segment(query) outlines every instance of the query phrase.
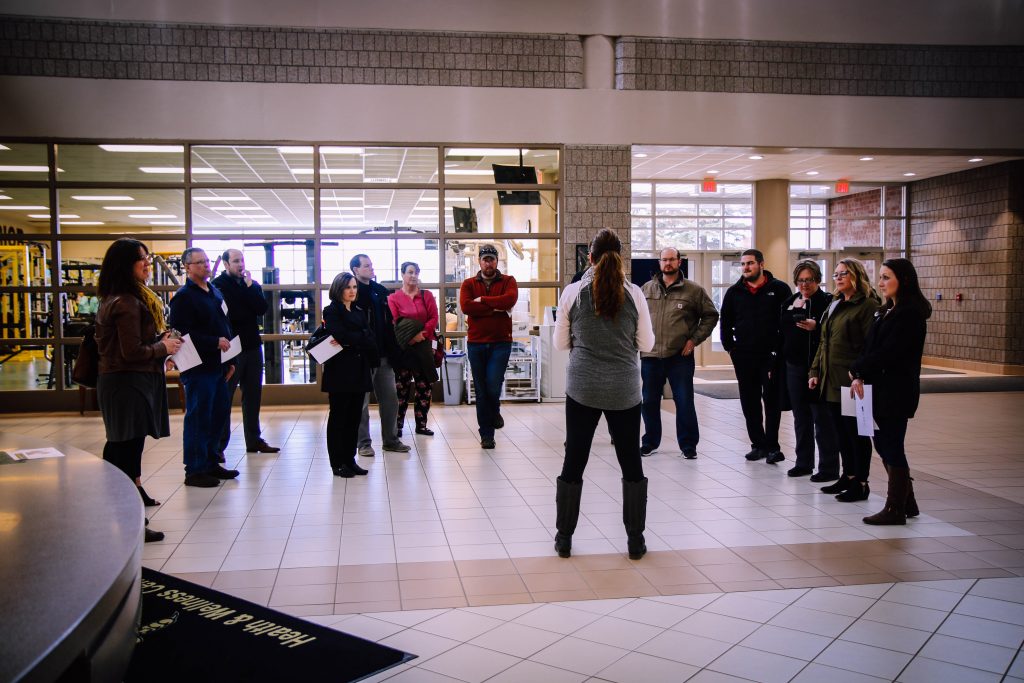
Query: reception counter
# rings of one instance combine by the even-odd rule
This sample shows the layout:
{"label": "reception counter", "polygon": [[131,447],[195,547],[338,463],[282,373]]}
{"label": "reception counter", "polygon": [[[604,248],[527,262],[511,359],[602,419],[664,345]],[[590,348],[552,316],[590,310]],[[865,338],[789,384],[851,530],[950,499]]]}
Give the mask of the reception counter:
{"label": "reception counter", "polygon": [[65,676],[67,680],[99,681],[120,680],[131,656],[140,604],[140,579],[144,521],[143,506],[132,482],[121,472],[98,457],[64,443],[0,432],[0,451],[54,447],[65,457],[0,464],[0,634],[0,681],[51,681]]}

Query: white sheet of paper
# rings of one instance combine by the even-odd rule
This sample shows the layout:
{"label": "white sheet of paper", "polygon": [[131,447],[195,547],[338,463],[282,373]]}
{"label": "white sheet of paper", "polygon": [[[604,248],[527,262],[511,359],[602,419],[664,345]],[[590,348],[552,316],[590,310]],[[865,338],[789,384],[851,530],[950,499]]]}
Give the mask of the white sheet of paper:
{"label": "white sheet of paper", "polygon": [[221,359],[222,363],[231,359],[240,354],[242,350],[240,338],[241,337],[237,336],[229,341],[230,345],[228,351],[221,351]]}
{"label": "white sheet of paper", "polygon": [[859,436],[874,437],[874,425],[872,411],[872,386],[865,384],[863,387],[864,398],[855,398],[855,403],[858,432]]}
{"label": "white sheet of paper", "polygon": [[43,448],[25,449],[14,451],[11,454],[14,458],[22,460],[28,460],[48,458],[64,457],[65,454],[54,448],[50,447],[41,447]]}
{"label": "white sheet of paper", "polygon": [[320,364],[324,363],[342,350],[343,346],[331,344],[333,337],[328,337],[309,349],[310,355]]}
{"label": "white sheet of paper", "polygon": [[182,344],[178,352],[171,356],[179,372],[184,372],[201,364],[202,360],[189,334],[182,336]]}
{"label": "white sheet of paper", "polygon": [[841,410],[841,415],[848,417],[857,417],[856,406],[854,399],[851,395],[851,386],[840,386]]}

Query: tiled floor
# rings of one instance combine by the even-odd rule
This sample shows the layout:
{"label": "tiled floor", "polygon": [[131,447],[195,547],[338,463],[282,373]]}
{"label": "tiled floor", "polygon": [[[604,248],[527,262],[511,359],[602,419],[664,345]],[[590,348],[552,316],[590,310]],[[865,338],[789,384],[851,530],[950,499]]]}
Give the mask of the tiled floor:
{"label": "tiled floor", "polygon": [[[864,526],[859,518],[882,505],[885,473],[875,466],[873,496],[864,504],[839,504],[805,480],[785,477],[787,467],[748,462],[738,402],[697,397],[702,435],[698,461],[683,461],[671,447],[643,461],[650,483],[647,541],[651,552],[638,563],[625,558],[617,467],[604,427],[600,425],[584,487],[582,515],[570,561],[552,556],[554,477],[560,469],[565,426],[561,404],[508,404],[502,409],[506,422],[495,451],[482,451],[474,436],[472,407],[436,407],[430,416],[436,437],[415,437],[413,452],[360,460],[371,474],[348,481],[329,476],[323,434],[325,407],[264,409],[265,437],[284,449],[276,455],[248,455],[236,440],[228,450],[228,462],[242,471],[242,477],[213,491],[181,487],[180,414],[172,414],[172,438],[149,442],[144,462],[147,490],[165,503],[151,512],[152,526],[167,533],[165,542],[145,546],[145,565],[420,654],[407,670],[386,673],[393,680],[610,680],[878,680],[934,681],[1000,680],[1024,639],[1024,578],[1024,543],[1024,425],[1024,394],[927,394],[909,432],[909,450],[923,515],[902,528]],[[0,416],[0,430],[32,434],[100,452],[103,439],[99,416],[6,416]],[[783,449],[792,454],[791,420],[783,420]],[[665,410],[666,446],[673,442],[672,415]],[[1010,676],[1024,677],[1019,661]]]}

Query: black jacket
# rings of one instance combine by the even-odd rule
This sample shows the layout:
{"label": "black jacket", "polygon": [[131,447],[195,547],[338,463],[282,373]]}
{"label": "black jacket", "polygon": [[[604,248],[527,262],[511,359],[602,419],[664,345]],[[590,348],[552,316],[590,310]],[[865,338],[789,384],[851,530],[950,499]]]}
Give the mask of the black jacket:
{"label": "black jacket", "polygon": [[351,312],[341,304],[332,303],[324,309],[324,325],[335,339],[343,346],[342,350],[326,362],[323,367],[321,388],[323,392],[364,393],[372,390],[371,369],[379,364],[376,344],[367,324],[367,318],[364,312],[357,304],[353,304]]}
{"label": "black jacket", "polygon": [[395,338],[393,317],[387,302],[387,297],[391,294],[390,290],[376,282],[372,281],[367,284],[359,282],[357,286],[357,297],[356,302],[366,313],[368,325],[376,341],[379,357],[394,361],[400,358],[401,353]]}
{"label": "black jacket", "polygon": [[[833,298],[831,294],[819,288],[818,290],[802,308],[793,308],[793,303],[802,296],[798,292],[788,298],[782,305],[780,315],[779,354],[787,363],[808,369],[812,363],[820,339],[822,320]],[[808,331],[796,326],[797,321],[810,318],[815,320],[817,325],[813,331]],[[806,311],[806,317],[796,315],[802,311]]]}
{"label": "black jacket", "polygon": [[[170,302],[170,310],[169,325],[179,331],[183,336],[188,334],[193,342],[202,361],[202,365],[188,371],[203,369],[207,371],[215,370],[221,367],[221,352],[218,345],[221,337],[231,339],[232,335],[229,321],[223,310],[225,303],[222,295],[217,288],[210,286],[206,292],[189,279],[175,293]],[[234,364],[234,358],[229,363]]]}
{"label": "black jacket", "polygon": [[776,349],[778,342],[780,308],[784,300],[792,294],[786,283],[775,278],[770,271],[764,270],[768,281],[752,295],[748,289],[743,278],[729,288],[724,295],[719,321],[723,348],[730,353],[738,353],[748,356],[770,356]]}
{"label": "black jacket", "polygon": [[873,413],[880,416],[910,418],[914,417],[920,398],[920,375],[923,351],[927,329],[926,319],[921,311],[913,307],[902,308],[897,305],[887,311],[880,309],[868,333],[863,351],[851,366],[850,373],[873,386]]}
{"label": "black jacket", "polygon": [[243,351],[258,348],[261,342],[258,318],[266,313],[268,305],[260,285],[254,281],[251,286],[246,286],[244,280],[231,276],[228,272],[223,272],[211,283],[220,290],[228,307],[228,317],[234,334],[239,336]]}

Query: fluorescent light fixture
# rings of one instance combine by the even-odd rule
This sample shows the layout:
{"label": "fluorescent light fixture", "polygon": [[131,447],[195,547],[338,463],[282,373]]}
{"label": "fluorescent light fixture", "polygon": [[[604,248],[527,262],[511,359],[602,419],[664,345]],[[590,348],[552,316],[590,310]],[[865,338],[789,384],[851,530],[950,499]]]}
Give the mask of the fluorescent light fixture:
{"label": "fluorescent light fixture", "polygon": [[865,156],[858,159],[861,161],[870,161],[874,160],[874,157],[869,156]]}
{"label": "fluorescent light fixture", "polygon": [[72,199],[83,201],[134,201],[134,197],[123,195],[73,195]]}
{"label": "fluorescent light fixture", "polygon": [[139,153],[184,153],[184,146],[180,145],[158,145],[136,144],[102,144],[98,146],[104,150],[110,152]]}
{"label": "fluorescent light fixture", "polygon": [[807,174],[805,175],[814,176],[819,175],[819,172],[817,171],[809,171],[805,173]]}
{"label": "fluorescent light fixture", "polygon": [[351,202],[362,202],[364,198],[360,197],[329,197],[325,196],[321,198],[321,203],[328,203]]}
{"label": "fluorescent light fixture", "polygon": [[329,169],[321,168],[321,175],[363,175],[363,169]]}
{"label": "fluorescent light fixture", "polygon": [[445,175],[480,176],[489,176],[493,177],[493,170],[475,169],[454,169],[450,170],[445,170]]}
{"label": "fluorescent light fixture", "polygon": [[911,177],[916,176],[916,173],[912,172],[907,172],[902,174],[906,177]]}
{"label": "fluorescent light fixture", "polygon": [[102,225],[105,223],[101,221],[62,221],[62,225]]}
{"label": "fluorescent light fixture", "polygon": [[364,207],[357,207],[339,206],[337,207],[322,207],[321,212],[362,212]]}
{"label": "fluorescent light fixture", "polygon": [[[446,157],[465,156],[509,156],[518,157],[520,153],[520,148],[451,148],[446,151]],[[524,155],[530,152],[525,148],[521,150]]]}
{"label": "fluorescent light fixture", "polygon": [[0,172],[23,172],[27,173],[36,172],[48,172],[49,168],[48,166],[25,165],[0,165]]}
{"label": "fluorescent light fixture", "polygon": [[162,226],[183,226],[185,225],[184,221],[149,221],[149,225]]}
{"label": "fluorescent light fixture", "polygon": [[205,203],[214,202],[234,202],[239,201],[254,202],[253,198],[246,196],[193,196],[193,200],[196,201]]}
{"label": "fluorescent light fixture", "polygon": [[257,206],[244,207],[234,206],[213,206],[208,208],[219,213],[232,212],[256,212],[265,213],[265,209],[257,205]]}
{"label": "fluorescent light fixture", "polygon": [[389,209],[391,205],[365,205],[364,208],[367,209]]}
{"label": "fluorescent light fixture", "polygon": [[[49,219],[51,215],[47,214],[28,214],[28,217],[32,218],[41,219]],[[80,216],[75,214],[60,214],[62,219],[67,218],[80,218]]]}
{"label": "fluorescent light fixture", "polygon": [[720,173],[720,170],[714,169],[710,170],[709,170],[705,173],[712,174],[716,174]]}
{"label": "fluorescent light fixture", "polygon": [[4,145],[0,145],[0,151],[9,151],[10,148]]}
{"label": "fluorescent light fixture", "polygon": [[[152,174],[184,175],[185,171],[184,167],[138,167],[143,173]],[[196,167],[191,169],[192,175],[207,174],[215,174],[219,173],[216,169],[209,167]]]}
{"label": "fluorescent light fixture", "polygon": [[969,159],[968,160],[969,163],[975,163],[983,161],[984,159],[980,157],[974,157]]}
{"label": "fluorescent light fixture", "polygon": [[[337,154],[360,155],[364,154],[364,148],[359,147],[327,146],[320,147],[320,154]],[[313,154],[313,146],[280,146],[276,148],[282,154]]]}
{"label": "fluorescent light fixture", "polygon": [[0,205],[0,210],[24,210],[29,211],[44,210],[48,210],[48,207],[44,206],[34,205]]}
{"label": "fluorescent light fixture", "polygon": [[748,157],[751,160],[762,160],[764,157],[761,155],[752,155]]}
{"label": "fluorescent light fixture", "polygon": [[637,153],[633,155],[636,158],[646,158],[649,156],[645,153]]}
{"label": "fluorescent light fixture", "polygon": [[153,206],[104,206],[102,209],[112,211],[131,211],[135,210],[140,211],[158,211],[160,208]]}
{"label": "fluorescent light fixture", "polygon": [[129,214],[128,217],[131,218],[136,218],[147,219],[151,218],[160,219],[172,219],[179,218],[174,214]]}

